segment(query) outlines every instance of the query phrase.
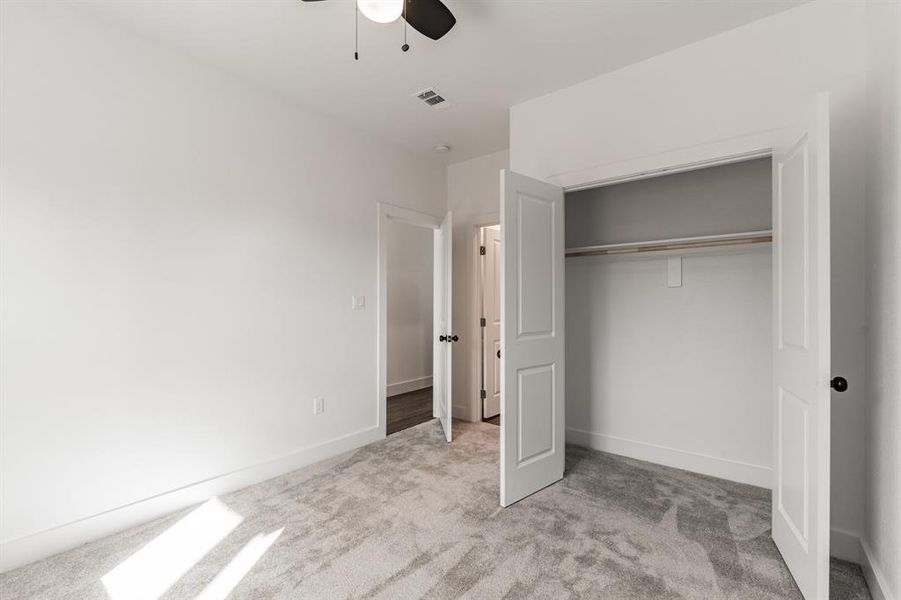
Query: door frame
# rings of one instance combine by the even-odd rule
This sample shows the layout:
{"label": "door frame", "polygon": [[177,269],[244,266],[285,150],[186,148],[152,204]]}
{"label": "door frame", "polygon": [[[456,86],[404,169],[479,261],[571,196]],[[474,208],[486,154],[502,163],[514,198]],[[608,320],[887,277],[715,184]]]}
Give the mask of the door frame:
{"label": "door frame", "polygon": [[[552,174],[543,178],[547,182],[559,185],[565,193],[589,189],[722,165],[773,156],[780,145],[797,125],[785,125],[755,132],[742,136],[707,143],[653,155],[642,156],[620,162],[603,164],[569,172]],[[823,489],[816,490],[820,495],[818,506],[830,511],[831,482]],[[827,555],[832,555],[832,529],[831,522],[826,537]],[[778,471],[774,461],[772,468],[771,489],[776,490]],[[778,423],[774,413],[772,421],[774,446]],[[774,235],[773,252],[776,257],[778,241]],[[772,460],[778,460],[775,447]],[[775,372],[775,355],[772,366]],[[770,398],[771,403],[775,403],[775,398]],[[826,413],[830,412],[827,404]]]}
{"label": "door frame", "polygon": [[786,126],[763,130],[746,135],[684,148],[677,148],[666,152],[598,165],[574,171],[553,174],[539,179],[561,186],[566,193],[706,168],[772,156],[774,150],[791,126]]}
{"label": "door frame", "polygon": [[[471,340],[481,340],[481,327],[478,320],[481,315],[481,294],[482,290],[481,271],[481,258],[479,253],[481,228],[494,225],[500,225],[500,218],[499,211],[478,216],[472,222],[470,233],[471,233],[473,292],[469,300],[471,307],[472,323],[467,325]],[[481,366],[482,346],[479,342],[476,349],[470,351],[471,394],[470,392],[469,414],[473,422],[482,422],[482,408],[480,395],[481,387]]]}
{"label": "door frame", "polygon": [[[378,224],[377,228],[378,260],[377,309],[378,313],[377,340],[377,408],[376,420],[381,439],[387,436],[387,266],[387,226],[390,221],[433,230],[440,229],[443,217],[433,215],[387,203],[378,202]],[[433,394],[433,415],[437,413]]]}
{"label": "door frame", "polygon": [[480,320],[482,316],[482,308],[485,291],[484,262],[482,256],[479,252],[479,248],[482,244],[482,231],[487,227],[496,226],[500,227],[500,218],[499,215],[496,223],[484,223],[473,225],[473,234],[475,241],[474,253],[475,259],[475,305],[475,310],[473,314],[478,322],[475,326],[475,335],[472,339],[479,339],[478,351],[474,353],[476,357],[473,379],[475,383],[475,389],[473,409],[473,420],[480,423],[484,420],[485,416],[482,404],[482,383],[481,379],[484,375],[485,357],[483,353],[485,349],[484,331]]}

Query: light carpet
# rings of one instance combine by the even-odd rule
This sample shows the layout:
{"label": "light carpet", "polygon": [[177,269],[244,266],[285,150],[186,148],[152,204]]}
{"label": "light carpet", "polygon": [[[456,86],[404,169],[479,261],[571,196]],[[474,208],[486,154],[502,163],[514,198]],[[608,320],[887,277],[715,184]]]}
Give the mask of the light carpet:
{"label": "light carpet", "polygon": [[[801,597],[769,535],[770,493],[766,490],[577,447],[568,447],[565,479],[504,510],[498,507],[498,427],[487,424],[454,423],[455,442],[446,444],[437,421],[430,421],[338,458],[227,495],[218,500],[244,520],[164,590],[164,598],[276,598],[440,598],[769,599],[795,599]],[[133,593],[108,588],[101,579],[140,550],[197,513],[192,508],[1,575],[0,598],[46,598],[109,599],[112,593],[137,600],[153,586],[138,586]],[[833,564],[833,598],[869,599],[859,568],[845,562]],[[260,555],[260,534],[270,546]]]}

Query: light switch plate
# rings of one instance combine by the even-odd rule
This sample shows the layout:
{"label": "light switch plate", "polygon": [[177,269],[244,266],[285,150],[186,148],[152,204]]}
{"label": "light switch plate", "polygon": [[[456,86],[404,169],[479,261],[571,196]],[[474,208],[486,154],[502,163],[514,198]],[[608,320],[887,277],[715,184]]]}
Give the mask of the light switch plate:
{"label": "light switch plate", "polygon": [[352,306],[353,310],[357,311],[361,310],[365,310],[366,306],[366,301],[365,296],[353,296],[352,301]]}
{"label": "light switch plate", "polygon": [[313,412],[314,415],[318,415],[324,412],[324,397],[318,397],[314,399]]}

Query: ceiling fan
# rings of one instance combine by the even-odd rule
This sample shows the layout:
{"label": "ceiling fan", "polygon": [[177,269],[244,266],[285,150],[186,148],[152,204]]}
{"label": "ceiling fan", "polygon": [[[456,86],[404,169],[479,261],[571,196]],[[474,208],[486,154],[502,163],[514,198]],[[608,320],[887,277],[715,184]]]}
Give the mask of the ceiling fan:
{"label": "ceiling fan", "polygon": [[[378,23],[391,23],[402,17],[412,27],[422,34],[434,40],[440,39],[455,25],[456,19],[447,7],[439,0],[356,0],[358,10],[369,19]],[[306,2],[316,2],[322,0],[302,0]]]}

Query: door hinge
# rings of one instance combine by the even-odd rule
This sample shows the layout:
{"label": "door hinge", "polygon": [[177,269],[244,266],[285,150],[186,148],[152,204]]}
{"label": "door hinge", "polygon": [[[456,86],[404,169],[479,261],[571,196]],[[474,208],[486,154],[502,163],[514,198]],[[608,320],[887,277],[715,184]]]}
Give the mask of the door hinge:
{"label": "door hinge", "polygon": [[486,255],[486,247],[484,246],[480,246],[479,250],[479,254],[482,255]]}
{"label": "door hinge", "polygon": [[480,320],[480,326],[482,327],[486,327],[487,324],[486,319],[485,317],[481,317]]}
{"label": "door hinge", "polygon": [[484,400],[487,397],[486,390],[482,389],[481,391],[480,389],[480,398]]}

